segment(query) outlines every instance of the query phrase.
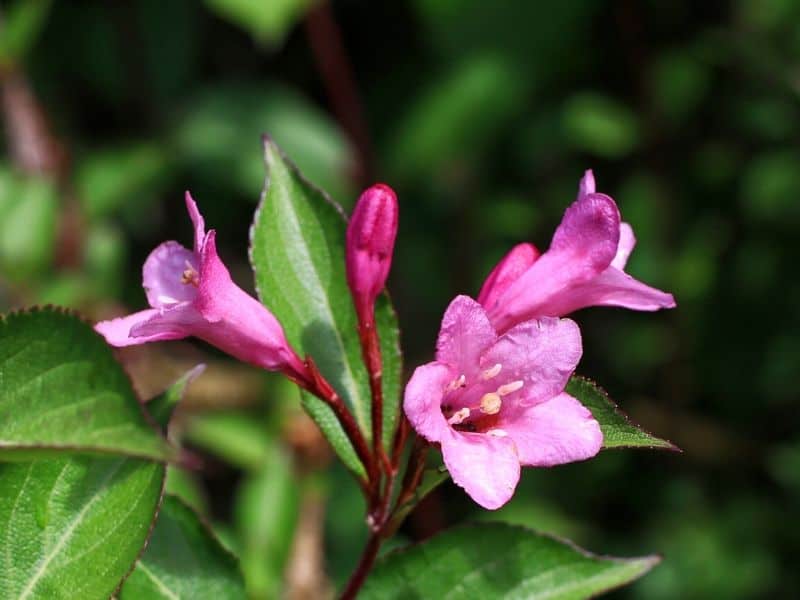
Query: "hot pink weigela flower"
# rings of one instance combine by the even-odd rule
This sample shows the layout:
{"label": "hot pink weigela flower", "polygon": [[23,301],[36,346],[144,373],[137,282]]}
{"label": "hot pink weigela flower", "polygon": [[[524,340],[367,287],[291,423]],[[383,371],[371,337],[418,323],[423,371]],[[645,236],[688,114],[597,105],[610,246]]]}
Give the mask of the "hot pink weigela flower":
{"label": "hot pink weigela flower", "polygon": [[376,184],[364,191],[358,200],[348,225],[346,237],[346,270],[347,280],[353,296],[360,323],[366,323],[372,320],[374,302],[385,286],[391,265],[394,246],[398,225],[398,205],[396,195],[391,188],[383,184]]}
{"label": "hot pink weigela flower", "polygon": [[486,309],[493,325],[501,332],[522,321],[543,316],[562,316],[588,306],[618,306],[636,310],[651,311],[676,306],[672,295],[646,285],[626,274],[623,269],[636,242],[631,226],[620,221],[620,213],[613,199],[604,194],[596,193],[593,174],[588,170],[581,181],[577,199],[567,210],[553,237],[549,250],[542,255],[532,244],[519,244],[489,274],[477,299]]}
{"label": "hot pink weigela flower", "polygon": [[95,328],[111,345],[121,347],[156,341],[179,339],[192,336],[202,339],[241,360],[268,370],[281,371],[297,382],[306,381],[306,370],[304,364],[287,342],[281,325],[269,310],[233,282],[227,269],[218,256],[215,243],[215,230],[205,232],[204,221],[188,191],[186,205],[194,227],[194,247],[192,252],[174,241],[166,241],[150,253],[143,266],[143,285],[151,308],[123,317],[97,323]]}
{"label": "hot pink weigela flower", "polygon": [[440,443],[444,461],[453,479],[479,504],[488,509],[497,509],[511,498],[519,479],[521,466],[551,466],[590,458],[600,450],[603,438],[599,425],[588,410],[563,390],[582,353],[580,331],[572,320],[547,317],[519,323],[499,337],[482,306],[466,296],[458,296],[449,306],[444,316],[437,343],[436,360],[416,369],[405,390],[404,410],[414,429],[426,440]]}

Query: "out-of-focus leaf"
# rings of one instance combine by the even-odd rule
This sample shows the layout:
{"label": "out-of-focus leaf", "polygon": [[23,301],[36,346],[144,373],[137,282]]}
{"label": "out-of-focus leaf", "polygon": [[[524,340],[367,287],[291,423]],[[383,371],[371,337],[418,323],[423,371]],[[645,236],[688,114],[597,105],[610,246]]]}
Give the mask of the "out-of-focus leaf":
{"label": "out-of-focus leaf", "polygon": [[293,540],[298,518],[300,497],[296,482],[293,476],[290,458],[277,445],[273,445],[270,453],[261,470],[250,474],[244,481],[239,489],[234,510],[235,525],[241,548],[241,564],[249,597],[256,600],[281,597],[283,575]]}
{"label": "out-of-focus leaf", "polygon": [[20,280],[42,274],[52,263],[54,243],[56,235],[56,222],[58,199],[55,187],[49,180],[32,177],[24,177],[4,168],[0,168],[0,268],[5,276],[13,280]]}
{"label": "out-of-focus leaf", "polygon": [[50,459],[27,463],[0,464],[0,536],[4,541],[4,550],[0,555],[0,597],[24,600],[47,600],[66,597],[90,600],[107,600],[131,568],[149,533],[162,492],[164,468],[161,464],[123,457],[107,458],[76,456],[68,458]]}
{"label": "out-of-focus leaf", "polygon": [[146,421],[127,376],[115,359],[109,346],[90,326],[75,316],[52,308],[9,314],[0,323],[0,459],[12,459],[62,451],[115,453],[164,461],[174,454],[163,437]]}
{"label": "out-of-focus leaf", "polygon": [[79,164],[76,175],[76,187],[86,215],[93,219],[109,215],[129,205],[139,209],[144,209],[147,203],[155,200],[158,187],[164,183],[170,171],[169,154],[163,143],[149,142],[137,142],[114,148],[100,150],[84,158]]}
{"label": "out-of-focus leaf", "polygon": [[701,103],[710,86],[710,76],[707,67],[701,62],[689,51],[681,49],[663,53],[659,57],[650,74],[652,89],[652,97],[658,108],[662,113],[674,122],[684,119]]}
{"label": "out-of-focus leaf", "polygon": [[602,557],[590,554],[569,543],[522,528],[499,524],[485,524],[454,528],[444,532],[421,544],[392,553],[381,559],[367,580],[360,596],[365,599],[438,598],[498,598],[517,599],[528,598],[573,599],[587,598],[632,582],[652,569],[661,560],[656,556],[628,559]]}
{"label": "out-of-focus leaf", "polygon": [[259,0],[206,0],[206,5],[225,19],[249,32],[255,40],[263,44],[277,45],[285,38],[289,31],[303,16],[314,0],[270,0],[266,2]]}
{"label": "out-of-focus leaf", "polygon": [[193,416],[188,420],[184,436],[194,444],[240,468],[258,470],[268,461],[272,446],[266,436],[265,427],[256,420],[245,414],[229,412],[210,412]]}
{"label": "out-of-focus leaf", "polygon": [[783,225],[796,224],[800,218],[800,204],[796,200],[796,193],[800,186],[800,154],[794,151],[779,151],[763,154],[754,159],[745,169],[740,191],[740,197],[743,209],[748,216],[763,222],[778,223]]}
{"label": "out-of-focus leaf", "polygon": [[[340,208],[307,182],[281,152],[272,140],[266,139],[264,145],[267,174],[263,196],[252,227],[251,261],[260,298],[281,321],[288,339],[301,354],[310,354],[324,375],[348,405],[367,440],[371,437],[368,378],[362,360],[355,313],[344,273],[344,245],[345,223]],[[383,366],[384,424],[388,441],[399,411],[400,373],[399,333],[391,303],[383,298],[376,303],[376,320],[381,342]],[[363,468],[341,426],[329,407],[319,399],[305,393],[304,401],[306,408],[322,429],[336,452],[353,472],[362,473]]]}
{"label": "out-of-focus leaf", "polygon": [[258,151],[260,134],[267,133],[290,154],[307,177],[335,198],[345,200],[353,196],[354,190],[348,176],[354,163],[352,148],[338,126],[304,97],[291,89],[279,86],[219,85],[194,95],[175,133],[178,153],[192,171],[193,178],[210,188],[227,191],[232,187],[248,198],[256,199],[263,182],[263,157]]}
{"label": "out-of-focus leaf", "polygon": [[176,498],[167,496],[159,513],[152,536],[142,557],[138,560],[135,568],[123,585],[119,595],[120,600],[174,600],[180,598],[196,600],[233,600],[246,598],[244,584],[235,557],[228,553],[192,510]]}
{"label": "out-of-focus leaf", "polygon": [[8,65],[20,61],[35,43],[49,14],[52,0],[15,0],[10,6],[4,7],[3,20],[0,24],[0,64]]}
{"label": "out-of-focus leaf", "polygon": [[679,450],[674,444],[651,435],[632,423],[617,407],[610,399],[605,392],[589,380],[582,377],[573,376],[569,381],[565,391],[576,398],[591,411],[594,417],[600,425],[604,437],[603,448],[633,448],[640,447],[658,449]]}
{"label": "out-of-focus leaf", "polygon": [[208,499],[205,491],[195,475],[189,471],[173,465],[169,465],[167,469],[165,489],[166,494],[174,496],[178,498],[200,515],[208,515]]}
{"label": "out-of-focus leaf", "polygon": [[[127,247],[125,238],[117,228],[104,223],[97,223],[89,227],[83,253],[85,270],[92,281],[93,287],[110,296],[115,296],[117,291],[121,289],[125,282],[125,278],[128,274],[126,268]],[[68,303],[55,303],[69,306],[74,304]]]}
{"label": "out-of-focus leaf", "polygon": [[562,115],[565,134],[568,140],[577,148],[601,157],[618,158],[630,153],[638,144],[640,137],[639,124],[636,115],[627,107],[611,97],[599,93],[585,92],[573,96],[565,102]]}

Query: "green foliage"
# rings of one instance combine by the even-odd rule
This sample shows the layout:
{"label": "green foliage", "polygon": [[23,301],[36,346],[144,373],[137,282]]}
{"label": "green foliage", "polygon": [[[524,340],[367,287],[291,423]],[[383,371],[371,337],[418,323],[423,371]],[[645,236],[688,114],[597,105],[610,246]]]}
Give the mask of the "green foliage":
{"label": "green foliage", "polygon": [[164,468],[161,464],[121,457],[95,458],[85,456],[0,465],[0,536],[4,541],[4,550],[0,555],[0,597],[20,600],[74,598],[105,600],[112,594],[125,574],[130,570],[148,535],[162,492]]}
{"label": "green foliage", "polygon": [[52,0],[16,0],[8,7],[4,7],[3,21],[0,25],[0,66],[7,66],[24,59],[26,54],[35,43],[50,11]]}
{"label": "green foliage", "polygon": [[231,22],[250,32],[254,39],[263,44],[276,45],[284,39],[293,25],[302,18],[305,12],[314,0],[271,0],[265,3],[259,0],[205,0],[208,7]]}
{"label": "green foliage", "polygon": [[575,95],[566,101],[563,110],[563,126],[568,140],[577,148],[601,157],[618,158],[628,154],[636,147],[640,136],[638,119],[631,110],[613,98],[597,93],[588,92]]}
{"label": "green foliage", "polygon": [[176,498],[167,496],[160,511],[154,530],[144,553],[123,585],[119,595],[120,600],[174,600],[178,598],[190,598],[194,600],[233,600],[246,598],[243,581],[235,558],[227,552],[192,510]]}
{"label": "green foliage", "polygon": [[126,374],[115,360],[111,350],[102,338],[76,316],[50,308],[28,312],[11,314],[0,322],[0,459],[35,456],[60,450],[67,451],[112,453],[163,460],[170,457],[172,453],[165,441],[145,419]]}
{"label": "green foliage", "polygon": [[515,599],[543,597],[562,600],[587,598],[630,582],[643,575],[660,561],[654,556],[632,559],[619,559],[592,555],[568,543],[521,528],[498,524],[485,524],[453,528],[419,545],[389,554],[381,560],[365,584],[361,597],[367,599],[436,598],[494,598]]}
{"label": "green foliage", "polygon": [[[345,278],[344,245],[345,223],[341,210],[322,193],[307,183],[271,140],[266,139],[264,144],[267,175],[262,201],[256,214],[251,234],[251,258],[260,298],[281,321],[289,341],[302,354],[310,354],[322,372],[351,409],[365,436],[370,437],[370,398],[367,375],[362,360],[354,310]],[[383,372],[385,429],[392,430],[399,410],[400,357],[396,320],[389,302],[381,300],[376,307],[383,362]],[[362,468],[350,443],[332,412],[323,402],[309,395],[304,395],[304,405],[320,426],[333,447],[350,469],[362,473]]]}
{"label": "green foliage", "polygon": [[590,410],[595,418],[599,423],[604,436],[603,448],[657,448],[677,451],[679,449],[672,443],[658,438],[646,432],[631,422],[625,414],[621,412],[604,391],[591,381],[582,377],[572,376],[566,388],[566,392],[575,397]]}

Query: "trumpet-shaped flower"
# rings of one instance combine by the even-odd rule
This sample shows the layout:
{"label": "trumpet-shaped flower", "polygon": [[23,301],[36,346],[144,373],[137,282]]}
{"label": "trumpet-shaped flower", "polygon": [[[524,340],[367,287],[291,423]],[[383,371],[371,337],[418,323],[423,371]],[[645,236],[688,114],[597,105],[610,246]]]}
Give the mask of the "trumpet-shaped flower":
{"label": "trumpet-shaped flower", "polygon": [[543,316],[562,316],[589,306],[618,306],[636,310],[651,311],[676,306],[672,295],[646,285],[625,273],[624,268],[636,242],[631,226],[621,221],[618,207],[609,196],[595,192],[593,172],[587,171],[580,183],[577,200],[567,209],[547,251],[541,255],[529,244],[518,245],[494,268],[485,282],[478,298],[486,309],[493,325],[501,332],[522,321]]}
{"label": "trumpet-shaped flower", "polygon": [[482,306],[466,296],[458,296],[449,306],[444,316],[437,344],[436,360],[416,369],[405,390],[404,409],[414,429],[428,441],[440,444],[444,460],[453,480],[479,504],[488,509],[497,509],[511,499],[519,478],[521,466],[550,466],[590,458],[600,450],[603,438],[599,425],[588,410],[574,398],[564,392],[564,388],[582,353],[580,331],[572,320],[547,317],[521,322],[499,337]]}
{"label": "trumpet-shaped flower", "polygon": [[120,347],[164,340],[173,340],[193,336],[202,339],[241,360],[269,370],[281,371],[294,380],[302,383],[307,379],[305,365],[288,343],[281,325],[269,310],[235,284],[217,254],[214,229],[205,233],[203,217],[187,191],[186,205],[194,227],[194,245],[191,251],[174,241],[166,241],[150,253],[143,266],[143,286],[151,308],[123,317],[97,323],[95,328],[111,345]]}

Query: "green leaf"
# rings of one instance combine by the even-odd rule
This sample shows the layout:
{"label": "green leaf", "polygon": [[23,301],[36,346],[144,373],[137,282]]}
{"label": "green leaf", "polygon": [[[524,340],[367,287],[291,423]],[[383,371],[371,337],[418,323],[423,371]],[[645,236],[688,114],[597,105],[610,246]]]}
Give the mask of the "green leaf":
{"label": "green leaf", "polygon": [[174,453],[166,441],[146,420],[126,374],[114,358],[111,349],[92,327],[73,315],[51,307],[27,312],[13,313],[0,320],[0,460],[39,457],[42,452],[63,451],[110,453],[160,460],[169,459]]}
{"label": "green leaf", "polygon": [[299,490],[293,474],[291,459],[278,445],[274,444],[267,460],[260,471],[248,476],[238,491],[234,511],[234,520],[238,538],[241,542],[241,567],[244,574],[248,593],[253,600],[281,597],[283,577],[297,526],[300,500]]}
{"label": "green leaf", "polygon": [[21,600],[71,598],[106,600],[131,568],[149,533],[161,495],[165,470],[162,464],[127,458],[102,458],[75,456],[64,459],[0,464],[0,537],[3,541],[3,549],[0,553],[0,597]]}
{"label": "green leaf", "polygon": [[192,510],[175,497],[166,496],[151,538],[143,555],[121,589],[120,600],[175,600],[181,598],[196,600],[230,600],[246,598],[243,581],[235,558],[227,552]]}
{"label": "green leaf", "polygon": [[205,364],[198,364],[183,375],[166,390],[147,404],[147,411],[153,418],[164,430],[168,429],[169,423],[173,413],[177,405],[182,399],[189,384],[205,370]]}
{"label": "green leaf", "polygon": [[268,460],[272,449],[266,434],[265,427],[250,415],[239,412],[217,411],[194,415],[188,421],[184,434],[189,441],[233,465],[242,469],[259,470]]}
{"label": "green leaf", "polygon": [[578,148],[602,157],[616,158],[626,155],[637,146],[640,136],[640,126],[635,114],[629,108],[610,97],[596,93],[582,93],[574,96],[565,103],[563,110],[563,125],[567,139]]}
{"label": "green leaf", "polygon": [[0,33],[0,64],[10,64],[16,61],[20,61],[34,44],[38,38],[51,8],[52,0],[18,0],[9,7],[4,7],[4,12],[2,26]]}
{"label": "green leaf", "polygon": [[[326,196],[306,181],[269,138],[264,143],[267,176],[261,202],[251,232],[251,258],[259,296],[282,323],[289,341],[302,354],[310,354],[324,375],[349,406],[366,437],[370,438],[370,396],[366,371],[363,365],[355,315],[345,276],[344,247],[345,224],[341,209]],[[399,409],[400,358],[398,330],[390,302],[383,298],[375,308],[383,356],[386,441],[394,427]],[[335,450],[350,469],[362,474],[363,468],[333,413],[323,402],[309,395],[304,395],[304,405],[323,431]]]}
{"label": "green leaf", "polygon": [[599,423],[604,437],[603,448],[635,448],[639,447],[680,451],[678,447],[668,441],[655,437],[634,424],[616,405],[603,390],[590,380],[579,376],[573,376],[569,381],[565,391],[576,398],[591,411],[594,417]]}
{"label": "green leaf", "polygon": [[232,23],[248,31],[256,41],[263,43],[276,44],[282,41],[295,23],[301,19],[307,9],[311,4],[313,0],[271,0],[267,3],[260,0],[206,0],[206,4],[213,10]]}
{"label": "green leaf", "polygon": [[380,561],[367,581],[359,597],[365,599],[445,598],[449,600],[488,598],[520,599],[541,598],[565,600],[587,598],[626,584],[646,573],[661,560],[656,556],[628,559],[595,556],[567,542],[522,528],[500,524],[486,524],[461,527],[449,530],[421,544],[389,554]]}

